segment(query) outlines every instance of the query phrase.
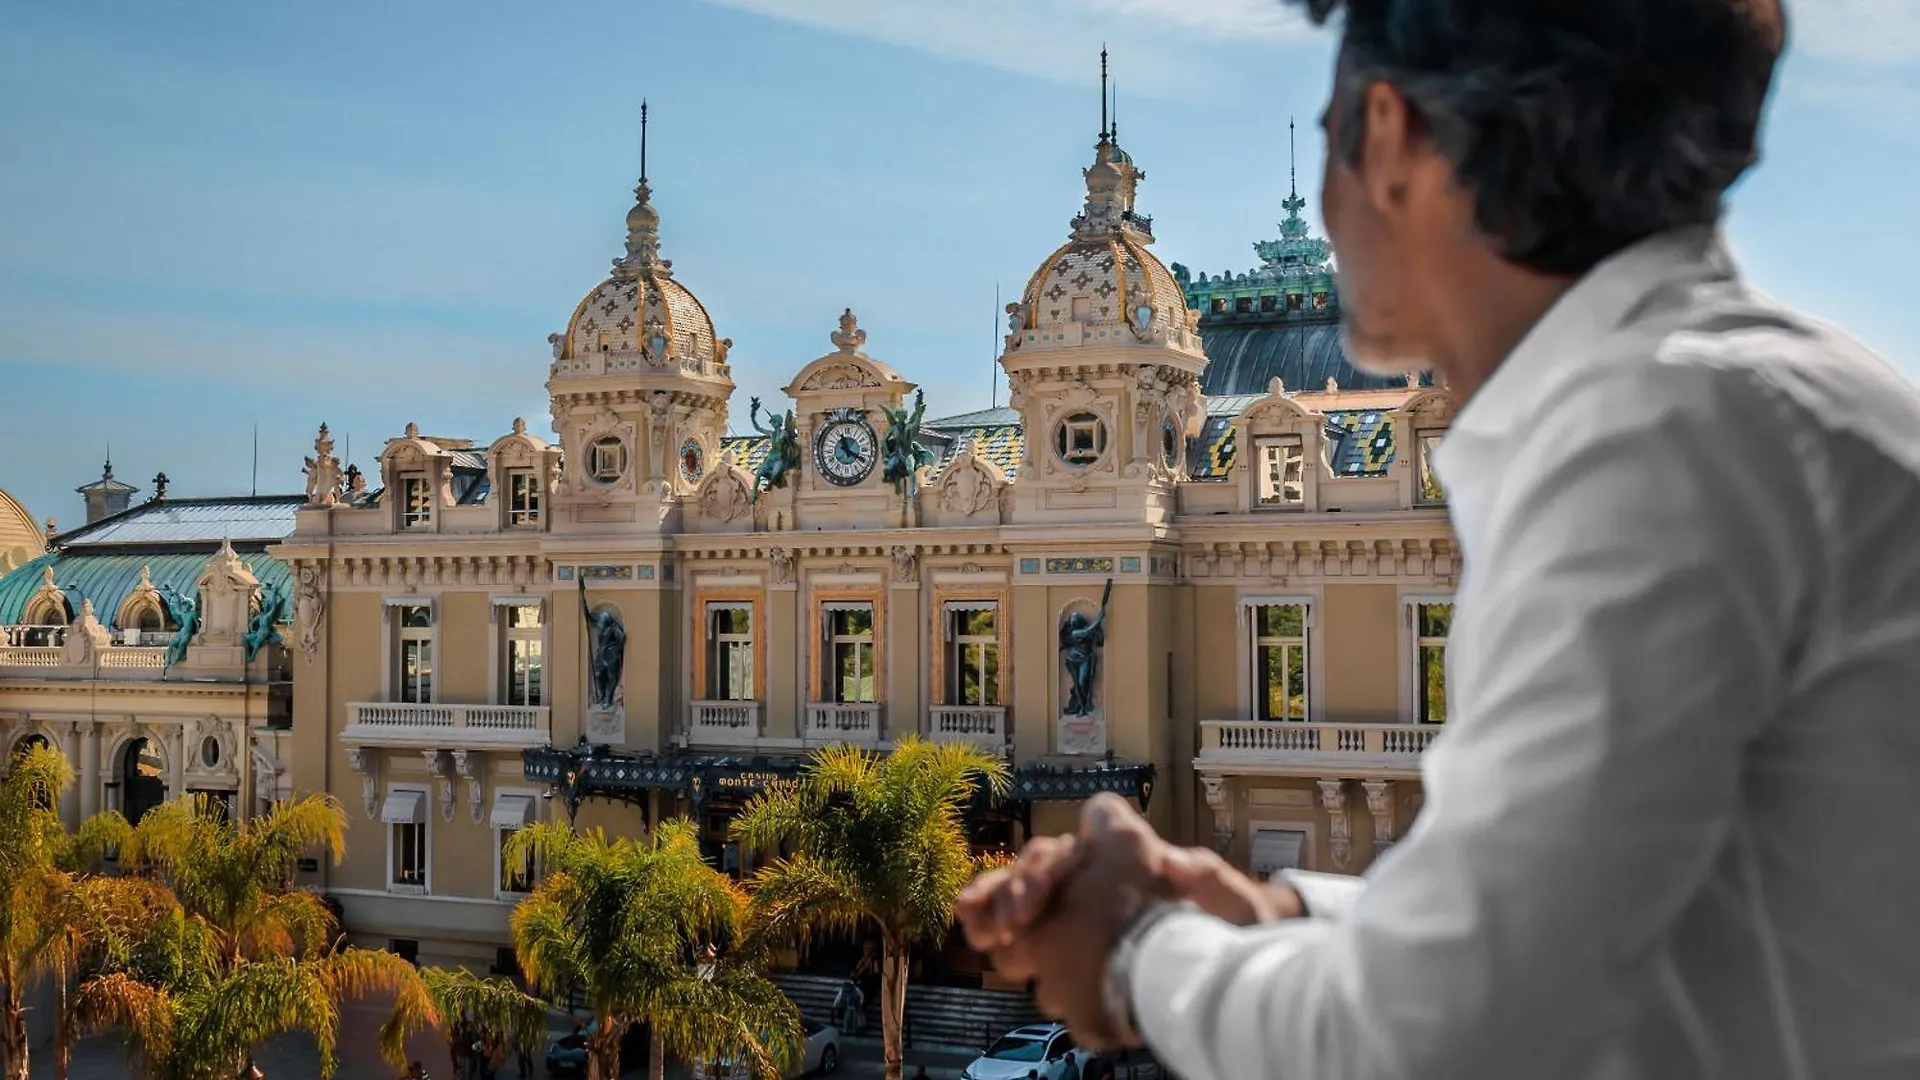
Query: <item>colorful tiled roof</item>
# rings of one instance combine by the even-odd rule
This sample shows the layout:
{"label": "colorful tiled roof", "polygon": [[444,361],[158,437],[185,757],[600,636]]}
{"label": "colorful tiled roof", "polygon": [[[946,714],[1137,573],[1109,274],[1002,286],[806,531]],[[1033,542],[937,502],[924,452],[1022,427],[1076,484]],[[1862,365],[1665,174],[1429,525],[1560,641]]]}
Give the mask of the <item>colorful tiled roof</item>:
{"label": "colorful tiled roof", "polygon": [[[1380,409],[1337,409],[1324,412],[1327,464],[1332,475],[1347,477],[1384,475],[1394,458],[1390,410]],[[1207,399],[1207,414],[1199,437],[1194,441],[1189,458],[1189,478],[1202,481],[1224,480],[1229,473],[1236,449],[1232,424],[1235,418],[1262,395],[1233,395]]]}
{"label": "colorful tiled roof", "polygon": [[727,436],[722,438],[720,452],[723,460],[727,460],[749,473],[753,473],[765,459],[770,449],[770,440],[765,436]]}

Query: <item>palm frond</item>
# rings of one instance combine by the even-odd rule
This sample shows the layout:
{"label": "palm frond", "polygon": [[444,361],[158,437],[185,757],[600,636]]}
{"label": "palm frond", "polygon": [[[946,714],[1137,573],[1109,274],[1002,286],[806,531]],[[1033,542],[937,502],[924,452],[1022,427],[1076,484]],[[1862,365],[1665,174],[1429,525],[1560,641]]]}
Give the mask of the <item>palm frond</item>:
{"label": "palm frond", "polygon": [[514,1046],[530,1054],[536,1051],[547,1035],[547,1008],[544,1002],[523,993],[508,980],[480,977],[465,969],[428,967],[420,972],[428,994],[439,1013],[442,1026],[450,1028],[464,1022],[481,1030],[500,1033]]}

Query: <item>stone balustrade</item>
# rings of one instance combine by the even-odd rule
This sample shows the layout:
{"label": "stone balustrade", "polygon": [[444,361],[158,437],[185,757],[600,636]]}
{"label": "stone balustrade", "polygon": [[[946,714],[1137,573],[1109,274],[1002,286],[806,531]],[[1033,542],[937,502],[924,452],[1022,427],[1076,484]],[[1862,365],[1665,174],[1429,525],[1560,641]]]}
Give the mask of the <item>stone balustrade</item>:
{"label": "stone balustrade", "polygon": [[807,719],[804,741],[813,746],[842,743],[877,747],[882,742],[881,705],[877,703],[809,703],[807,707]]}
{"label": "stone balustrade", "polygon": [[16,667],[21,668],[51,668],[61,666],[62,648],[57,646],[0,646],[0,668]]}
{"label": "stone balustrade", "polygon": [[759,742],[761,731],[760,716],[761,704],[757,701],[694,701],[689,704],[688,741],[692,746],[751,747]]}
{"label": "stone balustrade", "polygon": [[453,748],[467,747],[514,748],[545,746],[551,741],[551,723],[549,707],[491,705],[390,703],[349,703],[349,724],[341,731],[340,740],[350,744]]}
{"label": "stone balustrade", "polygon": [[1203,721],[1198,763],[1204,766],[1254,765],[1264,767],[1296,767],[1315,775],[1329,768],[1345,768],[1343,775],[1357,775],[1353,770],[1390,775],[1417,776],[1420,756],[1442,730],[1439,725],[1215,720]]}
{"label": "stone balustrade", "polygon": [[1006,708],[999,706],[963,706],[937,705],[932,707],[929,737],[934,742],[970,742],[989,752],[999,754],[1005,753],[1009,739],[1006,723]]}

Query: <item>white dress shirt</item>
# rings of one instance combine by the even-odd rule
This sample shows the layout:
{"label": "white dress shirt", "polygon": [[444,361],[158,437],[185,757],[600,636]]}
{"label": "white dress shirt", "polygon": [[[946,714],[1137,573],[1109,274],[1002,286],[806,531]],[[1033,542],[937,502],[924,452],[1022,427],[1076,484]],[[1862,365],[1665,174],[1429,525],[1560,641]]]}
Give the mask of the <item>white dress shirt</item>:
{"label": "white dress shirt", "polygon": [[1193,912],[1160,919],[1139,943],[1128,973],[1141,1032],[1181,1080],[1872,1080],[1920,1077],[1920,396],[1860,345],[1747,289],[1711,230],[1689,230],[1644,241],[1600,265],[1563,296],[1460,412],[1435,457],[1464,557],[1448,653],[1450,723],[1421,761],[1426,804],[1411,831],[1361,878],[1296,875],[1310,917],[1243,930]]}

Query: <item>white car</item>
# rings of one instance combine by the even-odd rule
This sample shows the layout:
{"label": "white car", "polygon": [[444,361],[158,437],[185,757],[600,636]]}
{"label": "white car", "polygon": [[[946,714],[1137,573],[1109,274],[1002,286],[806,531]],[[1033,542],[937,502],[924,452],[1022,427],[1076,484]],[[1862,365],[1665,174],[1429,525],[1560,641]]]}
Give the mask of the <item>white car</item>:
{"label": "white car", "polygon": [[1079,1080],[1086,1065],[1093,1057],[1091,1052],[1078,1049],[1063,1024],[1037,1024],[1020,1027],[1008,1032],[995,1041],[984,1054],[968,1065],[963,1074],[964,1080]]}
{"label": "white car", "polygon": [[[806,1042],[803,1060],[798,1067],[789,1069],[786,1074],[787,1080],[796,1080],[800,1077],[813,1074],[826,1075],[837,1071],[840,1054],[839,1043],[840,1033],[836,1027],[803,1020],[802,1027]],[[706,1062],[695,1062],[692,1071],[692,1080],[753,1080],[751,1070],[743,1063],[724,1059],[710,1067]]]}

